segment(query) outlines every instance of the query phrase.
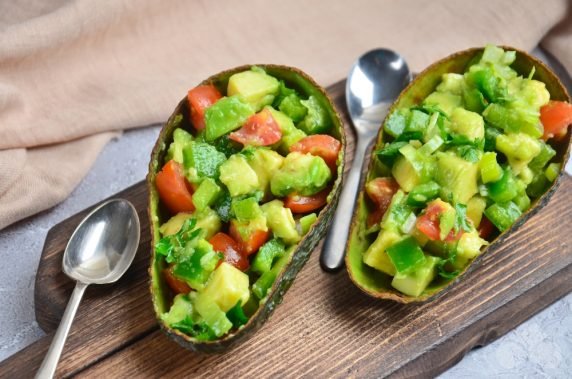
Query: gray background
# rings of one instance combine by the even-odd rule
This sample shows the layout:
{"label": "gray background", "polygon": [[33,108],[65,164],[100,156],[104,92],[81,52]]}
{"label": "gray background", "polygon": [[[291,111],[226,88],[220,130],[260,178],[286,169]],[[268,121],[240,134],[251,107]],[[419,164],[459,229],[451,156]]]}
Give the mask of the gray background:
{"label": "gray background", "polygon": [[[107,145],[88,174],[67,200],[55,207],[0,231],[0,249],[2,256],[0,267],[0,362],[45,335],[35,321],[33,298],[35,274],[46,234],[51,227],[83,209],[144,179],[147,172],[148,157],[159,131],[158,125],[127,132]],[[471,351],[461,362],[443,374],[441,378],[470,378],[491,377],[514,378],[572,378],[572,293],[551,306],[488,346]],[[572,168],[569,162],[568,171]]]}

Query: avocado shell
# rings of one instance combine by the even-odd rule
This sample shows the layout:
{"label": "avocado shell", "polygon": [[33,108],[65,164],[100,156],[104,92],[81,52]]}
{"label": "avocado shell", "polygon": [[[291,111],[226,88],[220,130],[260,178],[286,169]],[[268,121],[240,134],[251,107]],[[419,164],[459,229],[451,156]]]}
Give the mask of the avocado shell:
{"label": "avocado shell", "polygon": [[[564,163],[559,174],[550,187],[540,198],[534,199],[530,209],[526,212],[508,229],[495,238],[485,250],[466,267],[456,278],[447,280],[440,278],[435,281],[418,297],[405,295],[391,287],[391,277],[364,264],[361,258],[372,241],[370,236],[365,236],[367,211],[367,206],[364,200],[364,188],[360,191],[354,213],[346,250],[345,262],[350,278],[362,291],[375,298],[391,300],[402,303],[422,302],[435,299],[446,292],[468,272],[476,268],[485,254],[493,254],[510,234],[514,232],[528,219],[546,205],[558,186],[564,170]],[[404,89],[388,111],[384,124],[394,110],[419,104],[440,84],[442,73],[462,73],[481,56],[484,48],[472,48],[451,55],[434,63],[422,72]],[[516,60],[511,66],[520,75],[527,77],[534,66],[536,70],[533,79],[544,82],[553,100],[566,101],[571,102],[570,96],[558,78],[544,63],[523,51],[510,47],[501,46],[505,51],[509,50],[516,51]],[[548,141],[557,152],[555,160],[559,162],[567,162],[570,152],[572,130],[570,128],[565,138],[558,142]],[[364,183],[376,177],[376,157],[372,153]],[[381,147],[386,137],[382,127],[377,136],[374,151]]]}
{"label": "avocado shell", "polygon": [[[327,200],[327,205],[320,211],[318,219],[301,241],[292,256],[291,260],[277,278],[265,298],[265,302],[260,304],[258,309],[250,318],[247,324],[217,340],[211,341],[200,341],[168,326],[162,322],[160,315],[168,310],[171,302],[171,293],[165,282],[161,271],[165,266],[164,259],[156,259],[155,244],[160,239],[159,226],[169,218],[169,213],[160,205],[158,193],[154,184],[156,175],[162,167],[168,147],[173,138],[173,131],[180,126],[189,132],[191,128],[187,96],[181,100],[160,132],[158,139],[152,151],[147,182],[149,193],[149,206],[148,210],[151,236],[151,257],[149,271],[151,296],[158,323],[166,334],[182,346],[195,351],[212,352],[222,351],[245,339],[259,328],[269,317],[277,305],[281,303],[284,295],[318,243],[324,236],[335,209],[341,189],[346,140],[342,121],[332,101],[323,89],[305,73],[295,68],[285,66],[260,64],[255,66],[263,68],[268,74],[284,81],[288,87],[296,89],[304,96],[314,95],[328,111],[333,124],[330,133],[340,141],[342,146],[338,158],[337,176]],[[224,95],[230,76],[236,73],[250,70],[253,65],[244,65],[216,74],[205,80],[200,84],[214,84]]]}

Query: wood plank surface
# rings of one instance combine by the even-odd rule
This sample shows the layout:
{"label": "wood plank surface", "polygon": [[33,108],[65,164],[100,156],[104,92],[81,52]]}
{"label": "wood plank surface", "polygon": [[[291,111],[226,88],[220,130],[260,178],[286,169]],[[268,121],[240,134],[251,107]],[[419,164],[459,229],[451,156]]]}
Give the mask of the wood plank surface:
{"label": "wood plank surface", "polygon": [[[78,376],[83,377],[236,376],[274,377],[295,376],[318,377],[345,376],[372,377],[387,376],[433,376],[453,365],[470,349],[494,340],[572,290],[572,209],[567,205],[572,197],[572,179],[566,177],[547,206],[530,219],[495,252],[483,258],[481,266],[469,274],[447,294],[432,302],[419,305],[405,305],[369,298],[352,285],[345,271],[333,275],[322,272],[318,263],[320,244],[269,321],[251,339],[223,354],[205,354],[184,350],[161,333],[155,321],[147,286],[147,272],[150,244],[146,211],[147,193],[143,182],[115,195],[131,201],[140,212],[142,237],[136,259],[124,278],[114,285],[88,288],[73,325],[57,373],[58,377]],[[48,233],[36,279],[36,317],[40,326],[50,334],[0,364],[0,377],[31,377],[39,367],[74,285],[61,271],[62,254],[69,237],[89,209],[57,225]],[[344,110],[344,83],[340,82],[328,89],[339,110]],[[347,160],[352,156],[353,135],[349,132]]]}

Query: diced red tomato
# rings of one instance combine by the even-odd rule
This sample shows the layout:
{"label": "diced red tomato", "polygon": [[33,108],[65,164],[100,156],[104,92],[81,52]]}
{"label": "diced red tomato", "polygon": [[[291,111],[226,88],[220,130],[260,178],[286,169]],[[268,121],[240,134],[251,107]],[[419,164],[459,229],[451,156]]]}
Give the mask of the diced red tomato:
{"label": "diced red tomato", "polygon": [[282,137],[282,132],[280,127],[269,110],[263,109],[262,111],[250,117],[240,129],[234,132],[230,133],[229,138],[244,145],[261,146],[268,146],[279,142]]}
{"label": "diced red tomato", "polygon": [[248,256],[258,251],[259,248],[269,239],[270,235],[270,231],[256,230],[250,233],[250,234],[246,240],[243,239],[238,231],[235,220],[231,220],[229,231],[230,235],[234,240],[238,242],[240,246],[243,253]]}
{"label": "diced red tomato", "polygon": [[399,188],[398,183],[392,178],[386,177],[384,178],[376,178],[370,181],[366,185],[366,192],[368,196],[373,202],[375,205],[375,209],[368,215],[367,222],[368,228],[380,222],[389,206],[392,198]]}
{"label": "diced red tomato", "polygon": [[[242,271],[246,271],[249,267],[249,261],[246,256],[242,252],[239,243],[226,233],[219,232],[212,237],[209,241],[215,251],[220,252],[224,254],[224,261],[232,265]],[[222,261],[218,264],[222,263]]]}
{"label": "diced red tomato", "polygon": [[545,140],[552,138],[561,139],[566,135],[568,126],[572,124],[572,104],[566,102],[556,101],[551,101],[540,109],[540,119],[544,129],[544,134],[542,138]]}
{"label": "diced red tomato", "polygon": [[480,237],[486,240],[488,240],[488,239],[494,230],[495,228],[491,221],[487,218],[483,216],[479,225],[478,231]]}
{"label": "diced red tomato", "polygon": [[284,203],[284,207],[290,208],[293,213],[307,213],[318,209],[324,206],[327,202],[327,198],[331,188],[327,188],[313,195],[309,196],[304,196],[293,193],[287,196]]}
{"label": "diced red tomato", "polygon": [[187,212],[192,212],[195,208],[192,199],[192,195],[190,191],[190,187],[183,174],[183,169],[181,165],[173,160],[169,160],[155,178],[155,183],[161,200],[172,213]]}
{"label": "diced red tomato", "polygon": [[172,271],[172,267],[170,267],[162,270],[165,279],[167,283],[171,290],[177,294],[182,293],[190,293],[191,289],[186,282],[175,277]]}
{"label": "diced red tomato", "polygon": [[313,155],[320,156],[328,165],[333,172],[336,168],[336,163],[341,147],[341,143],[332,136],[316,134],[316,135],[307,136],[290,147],[291,152],[309,153]]}
{"label": "diced red tomato", "polygon": [[214,85],[201,85],[191,89],[188,93],[188,99],[191,119],[193,126],[198,132],[205,128],[205,124],[204,115],[207,108],[208,108],[218,101],[222,96],[218,90]]}
{"label": "diced red tomato", "polygon": [[[416,224],[417,229],[424,234],[430,239],[436,241],[440,240],[440,228],[439,226],[440,222],[439,218],[442,213],[446,211],[444,204],[440,201],[433,201],[428,204],[424,214],[418,217]],[[447,242],[457,241],[462,235],[463,231],[459,230],[456,234],[454,230],[451,230],[444,240]]]}

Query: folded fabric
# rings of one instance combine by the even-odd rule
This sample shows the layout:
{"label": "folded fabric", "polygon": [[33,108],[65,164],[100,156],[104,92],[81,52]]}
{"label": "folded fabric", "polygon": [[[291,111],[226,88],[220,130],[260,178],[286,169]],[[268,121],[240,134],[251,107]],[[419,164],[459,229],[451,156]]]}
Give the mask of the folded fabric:
{"label": "folded fabric", "polygon": [[343,79],[356,56],[372,48],[386,46],[401,52],[414,70],[419,70],[433,61],[454,51],[488,43],[505,44],[531,51],[540,42],[572,72],[572,17],[566,0],[477,2],[473,1],[386,1],[372,0],[342,1],[265,1],[261,0],[227,1],[79,0],[62,1],[27,0],[0,3],[0,205],[0,229],[20,219],[50,207],[65,199],[86,173],[103,146],[116,131],[164,121],[187,90],[202,79],[225,68],[247,63],[279,63],[299,67],[325,85]]}

